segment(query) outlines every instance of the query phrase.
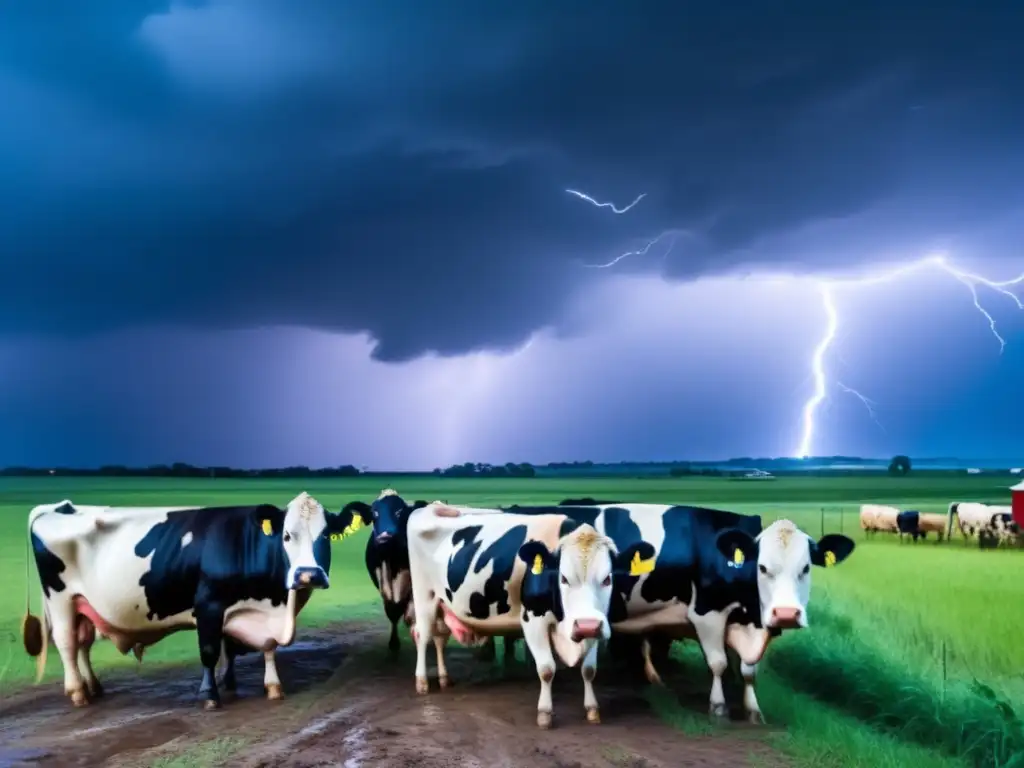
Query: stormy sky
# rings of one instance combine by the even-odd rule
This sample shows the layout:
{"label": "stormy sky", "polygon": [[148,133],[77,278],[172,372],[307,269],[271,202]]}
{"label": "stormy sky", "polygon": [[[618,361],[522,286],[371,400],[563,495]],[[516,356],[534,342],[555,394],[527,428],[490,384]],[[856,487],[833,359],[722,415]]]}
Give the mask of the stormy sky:
{"label": "stormy sky", "polygon": [[[1009,280],[1024,272],[1024,16],[1017,2],[859,3],[773,2],[369,0],[61,1],[0,5],[0,464],[85,465],[182,461],[253,466],[358,464],[378,468],[426,468],[464,461],[640,460],[791,455],[801,447],[803,403],[816,392],[811,357],[829,327],[821,281],[831,280],[839,328],[823,359],[824,393],[808,449],[814,454],[998,457],[1023,454],[1024,315],[1015,300],[970,275]],[[938,252],[956,272],[931,263],[891,281],[858,282]],[[972,286],[1006,343],[1005,350],[973,303]]]}

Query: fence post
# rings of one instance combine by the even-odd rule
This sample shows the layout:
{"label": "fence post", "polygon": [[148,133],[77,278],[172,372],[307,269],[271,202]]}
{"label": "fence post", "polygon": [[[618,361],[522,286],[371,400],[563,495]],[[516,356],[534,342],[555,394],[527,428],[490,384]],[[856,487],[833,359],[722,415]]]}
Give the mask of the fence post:
{"label": "fence post", "polygon": [[821,530],[819,538],[824,536],[824,526],[825,508],[821,506],[820,513],[820,526]]}
{"label": "fence post", "polygon": [[840,506],[840,534],[844,534],[844,515],[845,507]]}

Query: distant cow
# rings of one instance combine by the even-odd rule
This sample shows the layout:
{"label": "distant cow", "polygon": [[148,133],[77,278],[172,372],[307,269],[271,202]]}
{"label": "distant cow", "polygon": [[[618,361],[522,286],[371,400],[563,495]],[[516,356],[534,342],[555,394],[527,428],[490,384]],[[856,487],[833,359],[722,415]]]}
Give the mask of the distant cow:
{"label": "distant cow", "polygon": [[919,537],[926,537],[919,529],[919,512],[915,510],[900,511],[897,517],[897,524],[900,540],[902,541],[905,535],[910,535],[915,544]]}
{"label": "distant cow", "polygon": [[[1012,520],[1011,507],[972,502],[952,502],[949,506],[947,516],[947,539],[951,536],[954,515],[956,517],[959,529],[965,541],[973,537],[986,540],[1004,540],[1017,534],[1008,527]],[[1012,529],[1016,530],[1015,523]]]}
{"label": "distant cow", "polygon": [[[328,589],[331,559],[330,534],[344,532],[339,520],[304,491],[283,509],[270,505],[196,508],[142,508],[78,506],[69,501],[35,507],[29,515],[28,531],[43,590],[43,621],[26,614],[23,636],[26,652],[39,658],[40,676],[51,636],[62,660],[65,692],[76,707],[88,704],[87,692],[95,697],[103,692],[90,662],[90,649],[97,633],[110,638],[122,654],[133,649],[140,658],[144,648],[177,631],[196,628],[203,673],[199,694],[207,709],[219,708],[220,698],[214,671],[223,652],[231,663],[234,653],[250,648],[264,651],[268,699],[282,697],[273,654],[277,647],[290,645],[295,637],[297,616],[315,589]],[[233,687],[233,674],[224,683]]]}
{"label": "distant cow", "polygon": [[[643,541],[619,551],[612,540],[589,525],[578,525],[563,515],[533,515],[431,504],[410,516],[408,531],[417,647],[416,688],[418,693],[427,693],[426,647],[433,638],[450,633],[463,645],[476,645],[489,636],[522,633],[536,662],[541,688],[537,709],[538,727],[550,728],[552,716],[551,683],[555,673],[555,655],[571,668],[582,660],[585,708],[589,722],[599,722],[599,709],[593,687],[597,661],[597,642],[610,636],[609,614],[615,572],[626,571],[653,556],[655,548]],[[438,677],[445,680],[447,673],[439,653]]]}
{"label": "distant cow", "polygon": [[861,527],[869,537],[878,532],[899,532],[897,520],[900,510],[892,506],[872,504],[863,504],[860,508],[860,521]]}

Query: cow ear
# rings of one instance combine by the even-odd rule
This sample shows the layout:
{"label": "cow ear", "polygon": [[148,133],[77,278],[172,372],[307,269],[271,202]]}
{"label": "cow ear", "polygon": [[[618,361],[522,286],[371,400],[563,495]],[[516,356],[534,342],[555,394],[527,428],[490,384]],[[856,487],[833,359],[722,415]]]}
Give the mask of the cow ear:
{"label": "cow ear", "polygon": [[639,541],[629,546],[617,554],[614,559],[614,569],[617,573],[638,576],[654,571],[656,550],[652,544],[644,541]]}
{"label": "cow ear", "polygon": [[545,544],[539,541],[528,541],[521,546],[518,552],[518,556],[528,567],[532,573],[539,575],[546,568],[552,566],[552,554]]}
{"label": "cow ear", "polygon": [[409,513],[416,510],[424,507],[429,506],[430,502],[423,500],[416,500],[411,506],[406,508],[406,512]]}
{"label": "cow ear", "polygon": [[353,501],[348,504],[337,514],[328,515],[328,528],[331,534],[340,535],[352,533],[365,525],[369,525],[372,521],[372,511],[370,505],[360,501]]}
{"label": "cow ear", "polygon": [[817,566],[826,567],[832,567],[842,562],[851,555],[855,547],[855,541],[841,534],[827,534],[816,542],[811,539],[810,553],[812,563]]}
{"label": "cow ear", "polygon": [[262,505],[253,510],[253,523],[258,526],[264,536],[278,536],[282,534],[284,519],[284,512],[278,508],[271,505]]}
{"label": "cow ear", "polygon": [[756,560],[758,552],[757,542],[747,533],[735,528],[730,528],[722,531],[716,538],[715,543],[720,553],[725,557],[729,564],[737,568],[741,566],[748,560]]}

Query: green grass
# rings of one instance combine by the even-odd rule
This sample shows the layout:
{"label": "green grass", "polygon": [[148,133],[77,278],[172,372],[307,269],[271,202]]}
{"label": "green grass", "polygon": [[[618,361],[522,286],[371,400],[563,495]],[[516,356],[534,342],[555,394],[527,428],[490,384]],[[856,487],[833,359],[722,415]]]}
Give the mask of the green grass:
{"label": "green grass", "polygon": [[[305,489],[334,511],[351,499],[372,500],[382,487],[393,486],[405,497],[482,505],[555,502],[569,495],[637,501],[695,503],[762,515],[765,523],[787,516],[812,535],[841,530],[859,541],[855,554],[836,570],[815,569],[810,629],[784,635],[770,647],[757,684],[762,708],[770,722],[788,727],[776,743],[802,764],[820,766],[1024,766],[1024,731],[1016,714],[1024,711],[1024,551],[980,551],[957,540],[943,546],[900,544],[892,536],[865,542],[858,527],[858,505],[870,501],[943,514],[952,499],[1008,503],[1010,478],[922,475],[905,478],[872,477],[784,478],[762,483],[738,483],[719,478],[633,479],[629,478],[469,480],[421,477],[302,480],[213,480],[57,478],[0,478],[0,654],[0,686],[9,690],[28,682],[35,666],[22,652],[18,632],[24,606],[25,520],[32,505],[69,498],[76,502],[124,505],[202,505],[260,502],[283,503]],[[303,614],[303,625],[321,624],[345,618],[382,616],[378,598],[365,573],[362,558],[365,533],[335,545],[331,591],[317,595]],[[148,650],[143,671],[158,662],[196,663],[195,635],[181,632]],[[691,733],[704,731],[703,724],[669,695],[649,691],[649,700],[665,719]],[[102,643],[95,649],[98,668],[135,667],[135,662]],[[696,648],[690,643],[673,651],[694,674],[708,676]],[[59,659],[51,652],[47,675],[54,680],[60,675]],[[39,588],[33,570],[32,600],[38,614]]]}

